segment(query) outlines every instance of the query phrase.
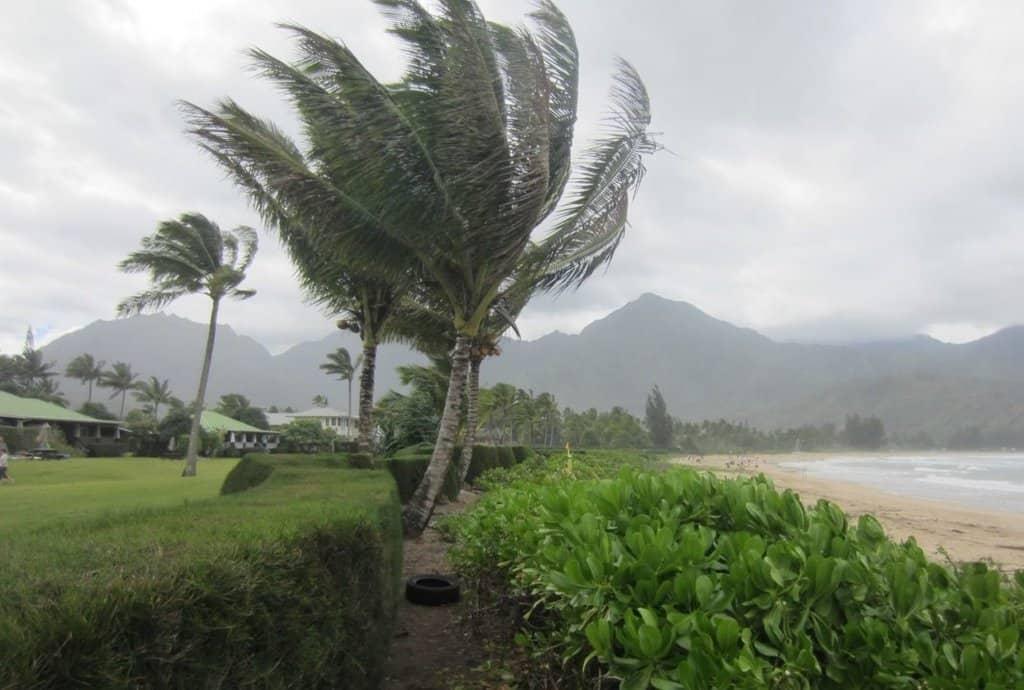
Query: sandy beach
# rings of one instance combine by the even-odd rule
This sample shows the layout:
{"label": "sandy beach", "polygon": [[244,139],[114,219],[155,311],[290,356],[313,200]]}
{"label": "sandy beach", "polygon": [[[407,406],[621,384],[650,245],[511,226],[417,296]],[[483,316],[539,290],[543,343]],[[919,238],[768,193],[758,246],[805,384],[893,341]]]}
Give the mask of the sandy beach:
{"label": "sandy beach", "polygon": [[782,467],[782,463],[820,460],[835,454],[799,453],[795,454],[728,456],[681,457],[674,459],[675,463],[709,470],[728,475],[754,475],[762,473],[769,477],[780,487],[795,490],[808,505],[822,498],[835,502],[853,517],[870,512],[882,523],[890,537],[900,540],[913,536],[924,550],[938,559],[943,559],[938,548],[942,548],[956,561],[991,560],[1004,571],[1024,570],[1024,515],[1006,512],[976,510],[949,503],[905,497],[858,484],[806,476],[801,470]]}

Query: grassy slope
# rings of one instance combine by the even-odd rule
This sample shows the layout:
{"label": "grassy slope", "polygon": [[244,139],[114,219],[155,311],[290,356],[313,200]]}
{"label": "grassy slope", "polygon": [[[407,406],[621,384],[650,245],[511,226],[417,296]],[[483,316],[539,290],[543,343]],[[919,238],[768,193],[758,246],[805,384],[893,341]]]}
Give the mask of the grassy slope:
{"label": "grassy slope", "polygon": [[0,484],[0,524],[5,535],[53,525],[62,520],[72,523],[104,513],[141,508],[169,507],[217,496],[225,476],[236,463],[236,459],[204,459],[200,461],[198,476],[187,480],[180,478],[182,463],[149,458],[95,459],[78,458],[64,461],[11,461],[10,473],[16,484]]}

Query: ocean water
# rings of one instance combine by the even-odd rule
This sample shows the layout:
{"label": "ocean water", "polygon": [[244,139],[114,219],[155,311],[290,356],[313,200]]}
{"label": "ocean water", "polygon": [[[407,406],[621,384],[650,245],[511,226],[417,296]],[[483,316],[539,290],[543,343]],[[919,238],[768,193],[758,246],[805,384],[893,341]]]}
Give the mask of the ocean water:
{"label": "ocean water", "polygon": [[918,455],[838,456],[819,461],[803,461],[785,462],[780,465],[789,470],[803,473],[809,477],[851,482],[878,488],[890,493],[912,497],[953,502],[966,507],[1024,513],[1024,453],[988,453],[980,454],[957,453],[953,454]]}

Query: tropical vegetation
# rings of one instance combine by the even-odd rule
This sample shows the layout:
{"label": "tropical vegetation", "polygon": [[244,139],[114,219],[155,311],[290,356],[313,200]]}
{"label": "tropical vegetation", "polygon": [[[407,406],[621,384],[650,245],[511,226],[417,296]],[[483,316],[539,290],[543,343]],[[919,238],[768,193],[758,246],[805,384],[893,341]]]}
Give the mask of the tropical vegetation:
{"label": "tropical vegetation", "polygon": [[394,484],[386,472],[347,469],[344,457],[253,456],[239,463],[213,459],[193,481],[172,481],[176,468],[156,459],[66,461],[61,463],[26,463],[17,470],[34,490],[5,495],[0,510],[5,530],[0,575],[7,584],[0,606],[0,645],[4,649],[0,688],[258,687],[348,688],[363,690],[379,687],[393,628],[401,564],[400,511]]}
{"label": "tropical vegetation", "polygon": [[[529,288],[563,289],[578,284],[612,256],[625,228],[629,194],[642,179],[642,157],[655,149],[646,129],[650,119],[647,95],[636,71],[624,62],[619,65],[607,135],[581,159],[577,180],[550,233],[538,243],[530,239],[535,229],[556,210],[572,172],[571,152],[577,100],[578,60],[575,39],[567,20],[553,4],[543,1],[531,16],[534,30],[510,28],[486,21],[474,2],[445,2],[436,16],[413,0],[382,0],[394,34],[404,41],[410,61],[399,83],[381,84],[344,44],[300,26],[286,27],[296,38],[301,57],[293,66],[257,49],[250,54],[260,72],[288,94],[305,125],[307,154],[278,128],[227,100],[213,111],[187,104],[194,136],[247,192],[270,225],[293,234],[327,266],[367,273],[389,283],[415,276],[433,295],[440,295],[443,312],[456,334],[448,392],[431,465],[403,517],[408,532],[423,530],[451,461],[472,344],[491,310]],[[339,272],[324,269],[328,280]],[[317,269],[313,282],[324,280]]]}
{"label": "tropical vegetation", "polygon": [[521,473],[505,484],[498,483],[470,513],[447,526],[458,538],[454,557],[461,571],[475,578],[482,590],[497,585],[502,601],[524,600],[531,613],[522,640],[538,655],[582,677],[609,676],[620,680],[622,688],[694,689],[751,688],[946,688],[1017,687],[1024,684],[1024,653],[1019,636],[1024,619],[1024,572],[1009,581],[985,563],[958,565],[931,562],[912,539],[900,545],[887,537],[876,519],[865,515],[854,522],[825,500],[807,509],[791,491],[780,492],[765,478],[726,480],[681,469],[658,474],[625,468],[614,479],[580,479],[587,457],[524,477]]}
{"label": "tropical vegetation", "polygon": [[98,381],[98,386],[112,390],[110,397],[112,399],[121,396],[119,419],[124,419],[126,398],[129,391],[136,390],[138,385],[138,375],[132,369],[129,363],[119,361],[112,364],[111,369],[102,372]]}
{"label": "tropical vegetation", "polygon": [[102,360],[98,361],[89,353],[83,353],[70,361],[67,366],[65,372],[66,376],[80,381],[84,385],[88,385],[88,394],[87,403],[92,403],[93,384],[99,381],[102,376],[106,362]]}
{"label": "tropical vegetation", "polygon": [[138,401],[143,403],[145,412],[152,415],[154,421],[158,422],[160,418],[159,411],[161,405],[170,405],[177,399],[171,392],[168,379],[161,380],[155,376],[150,376],[148,380],[140,382],[135,385],[134,397]]}
{"label": "tropical vegetation", "polygon": [[[352,383],[356,372],[362,363],[362,356],[357,356],[354,361],[346,348],[340,347],[327,355],[327,361],[320,365],[320,369],[329,375],[336,376],[340,379],[347,382],[348,402],[346,424],[346,436],[350,435],[350,425],[352,417]],[[370,444],[369,439],[360,439],[360,446],[368,448]]]}
{"label": "tropical vegetation", "polygon": [[225,298],[249,299],[256,291],[240,287],[255,256],[258,244],[255,231],[247,226],[239,226],[230,231],[222,231],[217,224],[198,213],[184,213],[177,219],[162,222],[154,234],[143,238],[141,248],[133,252],[118,265],[121,270],[130,273],[149,273],[151,288],[123,300],[118,306],[118,313],[123,316],[161,307],[184,295],[203,294],[211,300],[210,320],[190,433],[183,476],[195,476],[199,445],[201,412],[203,408],[215,341],[216,321],[221,301]]}

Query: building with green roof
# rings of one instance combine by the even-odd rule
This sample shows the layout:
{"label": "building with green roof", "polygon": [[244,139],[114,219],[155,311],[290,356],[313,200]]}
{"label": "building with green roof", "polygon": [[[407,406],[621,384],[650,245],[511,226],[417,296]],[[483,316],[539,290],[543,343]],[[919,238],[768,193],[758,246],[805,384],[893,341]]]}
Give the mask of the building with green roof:
{"label": "building with green roof", "polygon": [[[9,435],[23,438],[29,434],[20,433],[47,426],[59,428],[70,443],[88,442],[98,439],[117,440],[121,438],[122,430],[118,421],[97,419],[43,400],[18,396],[0,390],[0,427],[9,427],[19,433]],[[10,444],[15,445],[15,438],[7,439]],[[28,450],[28,448],[18,448],[18,450]],[[0,428],[0,436],[4,432]]]}
{"label": "building with green roof", "polygon": [[199,423],[205,431],[221,434],[223,445],[238,450],[266,449],[271,450],[277,447],[280,437],[278,432],[260,429],[212,410],[204,410]]}

